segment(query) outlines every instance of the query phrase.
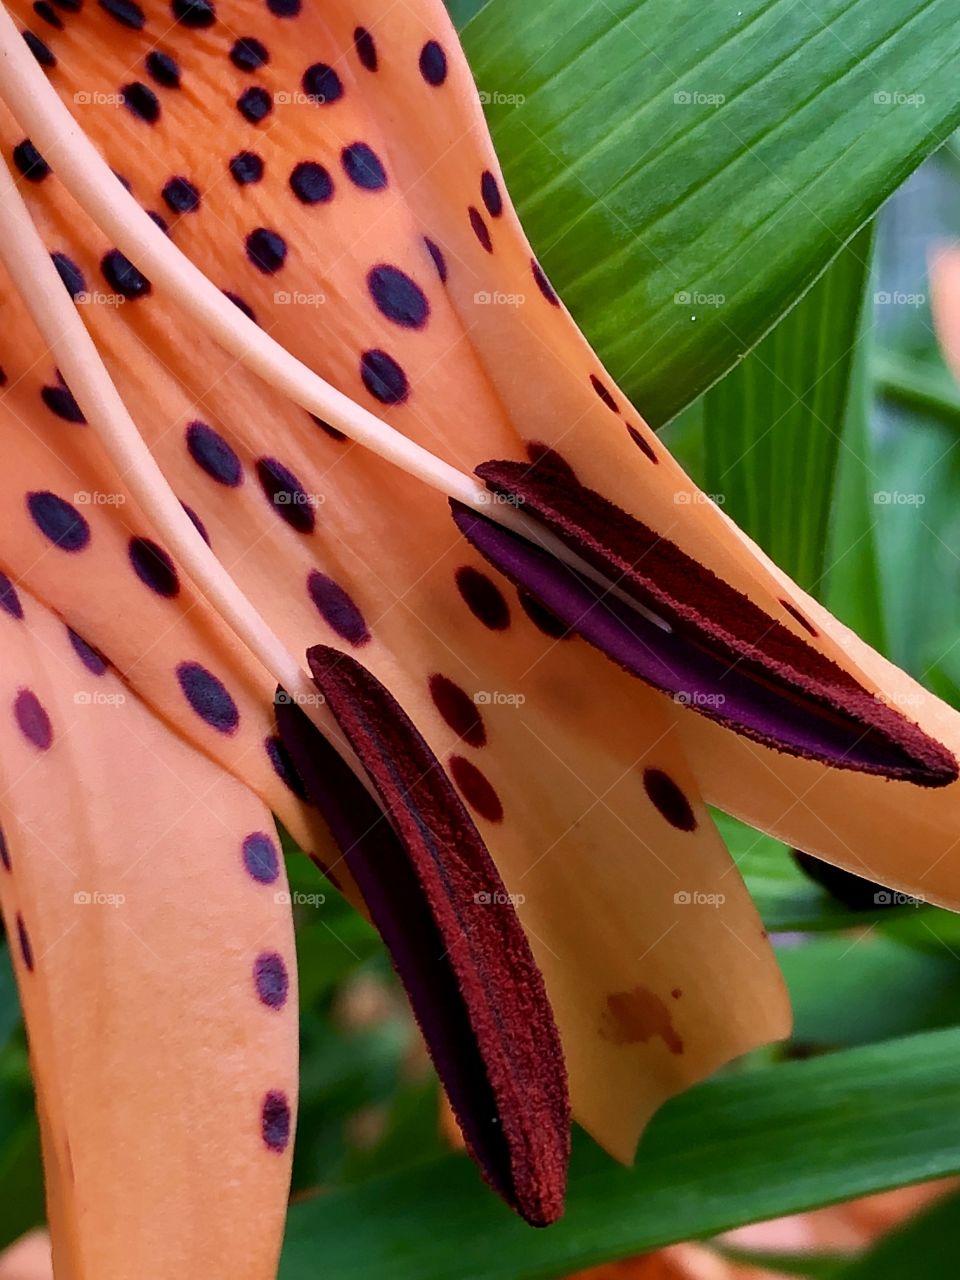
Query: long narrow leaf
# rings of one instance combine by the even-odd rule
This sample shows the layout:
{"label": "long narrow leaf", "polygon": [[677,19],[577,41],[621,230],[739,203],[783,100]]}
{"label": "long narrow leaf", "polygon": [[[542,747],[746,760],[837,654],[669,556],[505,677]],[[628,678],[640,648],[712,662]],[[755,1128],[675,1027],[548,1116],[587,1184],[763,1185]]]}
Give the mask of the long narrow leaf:
{"label": "long narrow leaf", "polygon": [[465,43],[519,210],[549,273],[609,366],[654,425],[661,425],[732,366],[808,287],[907,174],[960,123],[955,77],[960,38],[954,0],[740,0],[734,5],[705,4],[700,0],[549,0],[489,0],[464,30]]}
{"label": "long narrow leaf", "polygon": [[702,1085],[669,1104],[649,1127],[634,1170],[621,1169],[591,1143],[580,1143],[574,1155],[567,1218],[547,1231],[532,1231],[490,1198],[477,1194],[477,1176],[466,1159],[455,1156],[357,1186],[328,1192],[292,1208],[280,1280],[313,1280],[318,1268],[340,1280],[362,1280],[378,1274],[397,1280],[547,1280],[590,1265],[746,1223],[960,1170],[960,1028],[733,1075]]}

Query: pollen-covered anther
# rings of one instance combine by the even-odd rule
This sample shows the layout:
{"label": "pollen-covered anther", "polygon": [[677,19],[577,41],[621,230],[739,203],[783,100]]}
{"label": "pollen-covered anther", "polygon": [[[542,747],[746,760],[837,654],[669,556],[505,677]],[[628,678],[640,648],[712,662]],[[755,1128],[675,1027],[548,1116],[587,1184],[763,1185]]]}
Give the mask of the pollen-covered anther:
{"label": "pollen-covered anther", "polygon": [[[676,703],[772,748],[833,766],[934,787],[947,785],[958,777],[958,764],[952,753],[832,660],[816,641],[807,622],[802,637],[656,531],[578,481],[568,469],[491,460],[476,469],[490,489],[518,506],[587,566],[617,587],[608,591],[533,542],[456,502],[451,503],[458,529],[487,559],[568,627],[626,669],[672,697]],[[791,605],[784,610],[793,621],[803,618]]]}
{"label": "pollen-covered anther", "polygon": [[[311,797],[326,818],[398,970],[469,1147],[491,1185],[530,1223],[546,1226],[562,1213],[569,1144],[569,1110],[563,1054],[542,979],[510,897],[482,839],[440,762],[394,698],[364,666],[339,650],[318,646],[308,652],[309,665],[325,703],[368,775],[379,804],[290,697],[278,697],[276,711],[281,734]],[[476,738],[478,721],[463,726]]]}

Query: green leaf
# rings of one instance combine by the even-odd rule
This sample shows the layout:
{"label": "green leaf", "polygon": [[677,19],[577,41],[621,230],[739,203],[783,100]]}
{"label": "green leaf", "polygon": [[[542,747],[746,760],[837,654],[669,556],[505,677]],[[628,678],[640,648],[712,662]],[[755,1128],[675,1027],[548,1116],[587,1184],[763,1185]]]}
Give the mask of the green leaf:
{"label": "green leaf", "polygon": [[20,1025],[21,1013],[15,979],[8,947],[0,941],[0,1048],[6,1045],[14,1031]]}
{"label": "green leaf", "polygon": [[620,1168],[585,1138],[575,1142],[567,1216],[545,1232],[526,1227],[487,1192],[467,1158],[454,1156],[353,1187],[338,1189],[292,1208],[280,1280],[314,1280],[320,1259],[325,1273],[346,1280],[385,1274],[395,1280],[546,1280],[591,1265],[755,1221],[960,1171],[960,1030],[954,1029],[812,1059],[735,1073],[699,1086],[668,1104],[649,1126],[633,1170]]}
{"label": "green leaf", "polygon": [[39,1129],[34,1110],[33,1097],[25,1049],[14,1040],[0,1056],[0,1204],[3,1208],[0,1218],[0,1249],[44,1220],[44,1198]]}
{"label": "green leaf", "polygon": [[943,948],[938,952],[913,949],[874,933],[823,937],[779,949],[778,958],[789,988],[795,1017],[794,1041],[806,1046],[854,1046],[960,1023],[960,959]]}
{"label": "green leaf", "polygon": [[862,302],[868,277],[872,243],[872,224],[868,224],[841,252],[813,288],[738,366],[708,392],[705,399],[706,487],[731,517],[806,590],[815,591],[823,573],[826,545],[824,534],[831,512],[835,478],[859,332]]}
{"label": "green leaf", "polygon": [[954,427],[960,426],[960,391],[950,372],[940,363],[918,359],[894,350],[879,351],[873,362],[872,371],[880,394],[888,401],[909,409],[917,409]]}
{"label": "green leaf", "polygon": [[467,23],[483,6],[488,0],[445,0],[446,7],[455,25],[461,30]]}
{"label": "green leaf", "polygon": [[883,653],[888,653],[888,635],[884,613],[882,587],[875,526],[876,510],[875,495],[882,487],[877,473],[870,419],[873,402],[873,387],[869,371],[870,334],[865,324],[864,331],[855,356],[851,388],[834,490],[834,505],[828,538],[830,551],[825,584],[818,594],[838,617],[868,643]]}
{"label": "green leaf", "polygon": [[519,212],[545,267],[607,365],[654,426],[662,425],[731,367],[801,295],[910,171],[960,122],[955,79],[960,40],[954,0],[737,0],[737,4],[704,4],[702,0],[615,0],[585,5],[579,0],[489,0],[463,32],[477,84],[490,95],[489,120]]}

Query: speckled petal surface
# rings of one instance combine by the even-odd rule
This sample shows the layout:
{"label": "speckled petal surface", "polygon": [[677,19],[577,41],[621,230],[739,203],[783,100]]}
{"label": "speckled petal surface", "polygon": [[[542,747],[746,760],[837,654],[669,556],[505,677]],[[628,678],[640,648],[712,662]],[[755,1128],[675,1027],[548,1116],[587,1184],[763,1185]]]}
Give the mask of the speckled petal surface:
{"label": "speckled petal surface", "polygon": [[[320,642],[354,653],[396,697],[460,791],[518,908],[551,1000],[567,1059],[575,1114],[609,1147],[629,1159],[642,1124],[664,1098],[756,1044],[784,1035],[789,1021],[781,982],[755,912],[703,808],[658,696],[576,640],[562,640],[550,615],[510,587],[458,535],[444,500],[342,439],[239,368],[80,214],[58,183],[54,155],[47,174],[21,187],[50,248],[72,264],[63,268],[85,320],[156,458],[237,581],[297,654]],[[534,262],[508,201],[466,66],[442,4],[430,1],[382,12],[371,4],[319,3],[281,20],[260,4],[243,3],[199,27],[170,22],[166,4],[146,4],[134,25],[90,4],[50,35],[50,80],[143,206],[161,216],[172,240],[269,333],[333,384],[465,471],[494,456],[537,461],[548,441],[605,492],[613,476],[636,487],[632,500],[662,508],[680,474],[636,417],[614,415],[604,375]],[[201,650],[192,631],[212,624],[184,581],[172,597],[170,566],[148,548],[132,564],[126,547],[132,533],[162,545],[154,530],[132,526],[130,509],[99,511],[90,544],[37,556],[44,535],[22,514],[9,549],[11,572],[74,615],[163,716],[177,707],[176,728],[275,803],[260,773],[268,704],[246,704],[237,668],[224,667],[222,639]],[[21,513],[26,487],[70,495],[69,479],[47,480],[51,453],[86,466],[88,428],[50,413],[41,388],[56,385],[15,300],[5,301],[8,421],[30,473],[0,479],[5,502]],[[8,150],[24,141],[8,118],[0,129]],[[126,633],[132,611],[149,644]],[[751,574],[731,557],[741,585]]]}
{"label": "speckled petal surface", "polygon": [[22,616],[0,614],[0,819],[4,828],[0,896],[28,1033],[42,1135],[57,1275],[80,1280],[124,1280],[133,1275],[179,1280],[196,1275],[273,1280],[285,1218],[297,1084],[296,978],[289,900],[272,820],[261,801],[169,731],[87,645],[21,587],[16,592]]}

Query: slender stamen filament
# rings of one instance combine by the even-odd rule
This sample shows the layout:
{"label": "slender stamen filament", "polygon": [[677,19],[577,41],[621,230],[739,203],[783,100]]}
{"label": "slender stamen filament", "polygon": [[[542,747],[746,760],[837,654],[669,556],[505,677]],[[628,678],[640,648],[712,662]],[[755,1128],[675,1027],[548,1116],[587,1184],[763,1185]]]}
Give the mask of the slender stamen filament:
{"label": "slender stamen filament", "polygon": [[57,271],[21,197],[6,162],[0,158],[0,256],[91,428],[96,430],[120,476],[199,591],[275,679],[334,744],[364,782],[366,775],[330,714],[324,708],[312,680],[229,574],[203,539],[172,490],[135,425],[79,315],[65,291]]}
{"label": "slender stamen filament", "polygon": [[439,491],[533,542],[598,586],[604,594],[612,592],[664,630],[671,630],[669,624],[636,602],[555,536],[510,503],[494,502],[485,486],[392,428],[321,378],[250,320],[166,236],[120,182],[58,96],[22,40],[5,6],[0,2],[0,96],[76,202],[137,268],[177,299],[177,305],[244,366],[286,396],[377,455]]}

